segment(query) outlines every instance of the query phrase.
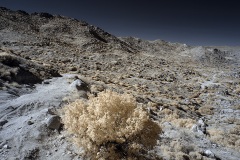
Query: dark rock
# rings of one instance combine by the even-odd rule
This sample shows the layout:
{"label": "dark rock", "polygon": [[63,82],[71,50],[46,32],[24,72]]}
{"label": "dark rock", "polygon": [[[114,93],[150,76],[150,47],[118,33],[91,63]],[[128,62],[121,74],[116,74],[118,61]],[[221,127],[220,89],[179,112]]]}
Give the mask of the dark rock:
{"label": "dark rock", "polygon": [[23,155],[24,158],[23,159],[29,160],[36,159],[37,159],[37,158],[39,154],[39,148],[34,148],[30,150],[24,152],[24,157]]}
{"label": "dark rock", "polygon": [[97,39],[102,42],[107,43],[107,40],[102,37],[101,35],[96,32],[96,30],[91,29],[90,28],[89,33],[95,37]]}
{"label": "dark rock", "polygon": [[77,68],[76,67],[72,67],[71,66],[70,71],[77,71]]}
{"label": "dark rock", "polygon": [[89,87],[87,83],[79,79],[77,79],[73,82],[72,82],[70,86],[73,88],[77,88],[75,89],[80,90],[89,91]]}
{"label": "dark rock", "polygon": [[8,122],[7,120],[4,120],[0,121],[0,126],[2,126]]}
{"label": "dark rock", "polygon": [[60,120],[62,119],[58,116],[57,115],[50,117],[47,121],[47,127],[50,129],[56,130],[54,129],[58,130],[60,128],[61,124]]}
{"label": "dark rock", "polygon": [[50,84],[50,82],[48,81],[44,81],[43,84]]}
{"label": "dark rock", "polygon": [[27,124],[30,125],[34,124],[34,122],[30,121],[28,121]]}
{"label": "dark rock", "polygon": [[45,113],[52,115],[56,115],[56,110],[54,108],[50,108],[46,110],[48,111]]}

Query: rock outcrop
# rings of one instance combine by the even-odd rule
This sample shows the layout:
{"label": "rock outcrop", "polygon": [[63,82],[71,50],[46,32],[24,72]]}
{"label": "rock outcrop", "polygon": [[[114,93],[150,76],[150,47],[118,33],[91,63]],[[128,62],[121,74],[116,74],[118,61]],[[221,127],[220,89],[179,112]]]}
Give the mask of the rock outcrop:
{"label": "rock outcrop", "polygon": [[15,82],[19,83],[20,84],[30,84],[28,85],[39,83],[46,79],[54,77],[61,76],[60,75],[57,71],[44,66],[38,64],[31,61],[9,53],[4,52],[0,52],[0,78],[2,81]]}

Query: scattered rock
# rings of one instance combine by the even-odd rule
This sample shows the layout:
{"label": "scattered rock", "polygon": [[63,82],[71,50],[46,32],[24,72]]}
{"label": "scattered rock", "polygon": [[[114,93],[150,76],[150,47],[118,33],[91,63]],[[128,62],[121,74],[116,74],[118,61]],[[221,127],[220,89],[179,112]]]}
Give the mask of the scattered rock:
{"label": "scattered rock", "polygon": [[197,128],[199,133],[200,131],[205,134],[206,134],[206,129],[207,125],[204,123],[203,119],[200,119],[197,124]]}
{"label": "scattered rock", "polygon": [[4,148],[4,147],[7,143],[7,141],[2,141],[4,142],[0,143],[0,149],[3,148]]}
{"label": "scattered rock", "polygon": [[48,114],[52,115],[56,115],[56,109],[52,108],[48,108],[46,112]]}
{"label": "scattered rock", "polygon": [[198,132],[198,128],[196,124],[194,124],[191,129],[193,133],[194,132]]}
{"label": "scattered rock", "polygon": [[4,120],[0,121],[0,126],[2,126],[8,122],[7,120]]}
{"label": "scattered rock", "polygon": [[197,123],[198,124],[194,124],[191,129],[193,132],[197,132],[202,134],[206,134],[206,129],[207,125],[204,123],[203,119],[199,119]]}
{"label": "scattered rock", "polygon": [[48,81],[44,81],[43,84],[50,84],[50,82]]}
{"label": "scattered rock", "polygon": [[204,153],[204,155],[210,158],[215,158],[215,156],[213,152],[209,150],[205,150]]}
{"label": "scattered rock", "polygon": [[77,89],[78,91],[81,90],[85,90],[85,91],[89,90],[87,83],[86,83],[83,81],[79,79],[77,79],[71,83],[70,87],[73,89]]}
{"label": "scattered rock", "polygon": [[70,71],[77,71],[77,68],[76,67],[72,67],[71,66]]}
{"label": "scattered rock", "polygon": [[31,149],[24,152],[24,153],[23,159],[29,160],[33,159],[37,159],[37,158],[39,154],[39,148],[33,148],[35,149]]}
{"label": "scattered rock", "polygon": [[27,124],[30,125],[34,124],[34,122],[30,121],[28,121]]}
{"label": "scattered rock", "polygon": [[54,116],[53,116],[49,118],[48,117],[47,123],[47,127],[50,129],[56,130],[54,129],[58,130],[60,128],[61,124],[60,120],[62,119],[58,116],[56,115]]}
{"label": "scattered rock", "polygon": [[5,149],[10,149],[11,147],[6,144],[2,147]]}

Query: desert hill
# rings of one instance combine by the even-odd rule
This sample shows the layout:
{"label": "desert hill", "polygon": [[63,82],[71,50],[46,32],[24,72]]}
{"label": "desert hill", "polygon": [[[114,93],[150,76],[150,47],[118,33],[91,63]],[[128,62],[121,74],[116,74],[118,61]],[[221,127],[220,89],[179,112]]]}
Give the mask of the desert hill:
{"label": "desert hill", "polygon": [[70,140],[61,121],[62,114],[61,109],[70,102],[80,98],[87,101],[89,93],[95,96],[106,89],[121,93],[128,93],[134,96],[139,104],[143,104],[143,108],[148,112],[150,116],[163,130],[159,137],[157,146],[151,151],[142,155],[147,159],[204,159],[238,160],[240,156],[240,99],[240,72],[239,68],[240,52],[239,47],[191,46],[184,44],[167,42],[163,40],[149,41],[133,37],[117,37],[97,27],[91,25],[84,21],[58,15],[52,15],[48,13],[34,13],[30,14],[20,10],[15,12],[1,6],[0,11],[0,152],[0,159],[88,159],[82,155],[82,149],[75,146]]}

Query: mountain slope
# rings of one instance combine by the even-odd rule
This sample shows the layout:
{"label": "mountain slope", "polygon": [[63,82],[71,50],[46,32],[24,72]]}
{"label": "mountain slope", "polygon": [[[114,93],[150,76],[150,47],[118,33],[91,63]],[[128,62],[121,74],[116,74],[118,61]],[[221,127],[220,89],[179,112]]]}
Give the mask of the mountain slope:
{"label": "mountain slope", "polygon": [[[182,159],[199,160],[221,159],[238,160],[240,156],[240,140],[239,130],[240,118],[239,105],[240,87],[239,52],[238,48],[224,47],[205,47],[199,46],[195,47],[182,44],[166,42],[162,40],[149,41],[131,37],[122,38],[114,36],[97,27],[92,26],[85,22],[57,15],[51,15],[47,13],[35,13],[29,14],[23,11],[12,11],[5,8],[0,8],[0,44],[1,52],[6,52],[16,59],[18,65],[12,66],[5,62],[4,56],[1,60],[2,64],[0,82],[0,159],[87,159],[82,153],[82,149],[73,145],[59,120],[63,116],[61,110],[63,106],[79,98],[88,101],[88,95],[97,96],[101,92],[107,89],[122,93],[128,93],[133,95],[139,105],[148,112],[150,117],[160,125],[163,131],[159,136],[157,147],[148,153],[142,153],[147,158],[148,154],[160,159]],[[36,81],[42,84],[34,84],[30,86],[20,83],[15,76],[25,75],[20,70],[25,66],[25,71],[30,72],[35,68],[34,74],[40,77],[41,81]],[[54,131],[49,124],[54,118],[58,121]],[[63,76],[44,80],[53,76],[57,69]],[[9,75],[1,74],[9,68]],[[41,75],[42,71],[47,75]]]}

